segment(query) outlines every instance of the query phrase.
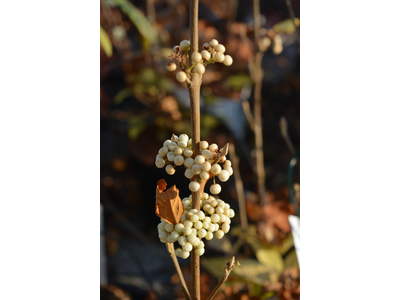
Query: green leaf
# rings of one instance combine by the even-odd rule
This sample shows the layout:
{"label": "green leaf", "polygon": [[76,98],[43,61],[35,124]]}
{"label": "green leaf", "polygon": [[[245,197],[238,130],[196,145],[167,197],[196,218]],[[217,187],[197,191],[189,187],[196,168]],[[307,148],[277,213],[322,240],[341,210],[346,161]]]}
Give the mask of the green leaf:
{"label": "green leaf", "polygon": [[234,90],[240,91],[241,90],[243,86],[247,85],[248,86],[252,86],[253,84],[253,83],[250,77],[246,74],[239,74],[235,75],[232,75],[228,77],[227,82],[228,86]]}
{"label": "green leaf", "polygon": [[158,39],[157,34],[151,25],[141,11],[137,7],[127,0],[114,0],[114,2],[121,10],[121,11],[125,13],[135,25],[142,36],[152,43],[156,43]]}
{"label": "green leaf", "polygon": [[[273,31],[274,29],[275,33],[283,33],[290,34],[295,32],[296,30],[293,24],[293,23],[292,19],[286,19],[277,23],[273,26]],[[300,25],[300,20],[299,18],[295,18],[295,23],[298,28]]]}
{"label": "green leaf", "polygon": [[112,51],[113,49],[111,41],[108,36],[105,30],[100,26],[100,42],[101,46],[105,52],[108,57],[111,57],[112,55]]}
{"label": "green leaf", "polygon": [[127,88],[120,90],[114,98],[114,100],[113,98],[115,104],[119,104],[127,97],[132,95],[131,91]]}
{"label": "green leaf", "polygon": [[256,256],[259,262],[267,266],[269,266],[279,272],[283,271],[284,267],[284,262],[280,253],[277,249],[269,249],[263,248],[265,249],[258,249],[256,252]]}

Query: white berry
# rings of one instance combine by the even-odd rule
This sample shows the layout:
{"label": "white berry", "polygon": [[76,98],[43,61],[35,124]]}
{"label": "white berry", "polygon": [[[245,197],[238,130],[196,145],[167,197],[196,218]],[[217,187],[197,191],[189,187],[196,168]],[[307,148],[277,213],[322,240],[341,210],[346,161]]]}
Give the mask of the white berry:
{"label": "white berry", "polygon": [[225,58],[225,55],[219,52],[216,52],[214,55],[216,62],[223,62]]}
{"label": "white berry", "polygon": [[172,175],[175,173],[175,170],[173,166],[172,165],[168,165],[167,164],[166,169],[167,174]]}
{"label": "white berry", "polygon": [[226,223],[224,223],[221,228],[221,229],[224,233],[228,233],[230,229],[230,225]]}
{"label": "white berry", "polygon": [[225,169],[229,174],[230,176],[233,175],[233,168],[231,167],[226,167]]}
{"label": "white berry", "polygon": [[177,248],[175,251],[175,254],[177,257],[181,257],[182,251],[182,249],[181,248]]}
{"label": "white berry", "polygon": [[219,184],[214,184],[210,186],[210,192],[213,194],[218,194],[220,193],[222,188],[221,187]]}
{"label": "white berry", "polygon": [[182,251],[181,254],[181,258],[185,259],[189,257],[190,256],[190,252],[184,251]]}
{"label": "white berry", "polygon": [[182,40],[184,41],[181,41],[180,45],[181,49],[185,51],[189,50],[190,46],[190,41],[186,40]]}
{"label": "white berry", "polygon": [[218,174],[218,178],[223,182],[225,182],[229,179],[230,175],[228,171],[227,170],[223,170]]}
{"label": "white berry", "polygon": [[[193,214],[190,218],[190,221],[194,223],[192,224],[194,224],[199,221],[199,218],[197,214]],[[200,229],[198,228],[197,228],[194,226],[196,229]]]}
{"label": "white berry", "polygon": [[225,55],[223,62],[224,65],[228,66],[232,65],[233,61],[232,57],[229,55]]}
{"label": "white berry", "polygon": [[189,158],[185,159],[184,165],[188,168],[191,169],[194,164],[194,160],[192,158]]}
{"label": "white berry", "polygon": [[188,235],[187,236],[191,234],[192,234],[192,228],[186,227],[184,227],[183,231],[182,231],[184,235]]}
{"label": "white berry", "polygon": [[224,45],[220,44],[219,43],[216,47],[215,45],[215,49],[217,52],[224,53],[226,49],[225,49]]}
{"label": "white berry", "polygon": [[159,231],[159,238],[162,239],[166,239],[168,235],[167,232],[162,230],[163,231]]}
{"label": "white berry", "polygon": [[202,238],[206,236],[207,232],[205,229],[199,229],[198,232],[198,236]]}
{"label": "white berry", "polygon": [[206,50],[202,50],[201,53],[202,58],[206,61],[207,61],[211,58],[211,54]]}
{"label": "white berry", "polygon": [[212,216],[211,214],[211,220],[214,224],[215,223],[219,222],[220,218],[221,217],[217,214],[213,214]]}
{"label": "white berry", "polygon": [[213,233],[209,231],[208,231],[205,237],[207,240],[211,240],[213,237]]}
{"label": "white berry", "polygon": [[216,235],[214,236],[218,239],[220,239],[224,236],[224,232],[221,230],[217,230],[214,235]]}
{"label": "white berry", "polygon": [[214,152],[218,150],[218,145],[214,143],[215,144],[212,144],[209,146],[209,150],[212,152]]}
{"label": "white berry", "polygon": [[201,153],[205,158],[206,159],[208,160],[212,158],[212,154],[210,150],[203,150]]}
{"label": "white berry", "polygon": [[202,155],[197,155],[195,159],[195,163],[199,165],[202,165],[205,161],[205,157]]}
{"label": "white berry", "polygon": [[218,175],[221,171],[222,170],[220,165],[216,164],[215,164],[211,167],[211,171],[214,175]]}
{"label": "white berry", "polygon": [[196,182],[197,181],[192,181],[191,183],[190,181],[189,188],[192,192],[195,192],[199,191],[200,187],[200,183]]}
{"label": "white berry", "polygon": [[204,248],[199,248],[195,250],[195,254],[197,255],[202,256],[205,252]]}
{"label": "white berry", "polygon": [[176,79],[180,82],[185,82],[187,78],[186,74],[184,73],[186,72],[180,71],[176,74]]}
{"label": "white berry", "polygon": [[207,149],[209,145],[207,141],[201,141],[200,144],[200,148],[203,149]]}
{"label": "white berry", "polygon": [[181,134],[178,138],[179,141],[183,141],[186,142],[190,139],[189,138],[187,134]]}
{"label": "white berry", "polygon": [[168,147],[169,143],[173,142],[170,140],[165,140],[163,144],[164,147]]}
{"label": "white berry", "polygon": [[177,67],[175,63],[170,62],[166,67],[168,71],[172,71],[176,70]]}
{"label": "white berry", "polygon": [[209,43],[204,43],[203,45],[203,49],[207,49],[206,50],[210,48],[210,47]]}
{"label": "white berry", "polygon": [[174,54],[175,53],[176,53],[180,51],[181,50],[180,46],[177,45],[173,47]]}
{"label": "white berry", "polygon": [[183,149],[187,147],[187,142],[185,141],[180,141],[182,140],[178,141],[178,147],[179,147]]}
{"label": "white berry", "polygon": [[169,223],[168,222],[165,226],[165,230],[168,232],[172,232],[174,229],[174,225]]}
{"label": "white berry", "polygon": [[[203,223],[200,221],[198,221],[194,223],[194,228],[198,230],[202,228],[203,227]],[[197,217],[199,216],[195,215],[193,215]]]}
{"label": "white berry", "polygon": [[179,223],[175,225],[175,231],[179,233],[181,233],[183,231],[184,225],[181,223]]}
{"label": "white berry", "polygon": [[174,155],[181,155],[183,153],[183,149],[182,148],[178,146],[173,152],[174,152]]}
{"label": "white berry", "polygon": [[194,68],[193,67],[193,72],[200,74],[200,75],[205,73],[205,66],[203,64],[199,63],[198,62]]}
{"label": "white berry", "polygon": [[[168,147],[166,146],[165,146],[161,148],[160,149],[158,153],[161,157],[165,156],[169,151]],[[169,145],[169,144],[170,143],[166,144]]]}
{"label": "white berry", "polygon": [[174,161],[175,156],[174,152],[170,151],[167,153],[167,159],[170,161]]}
{"label": "white berry", "polygon": [[191,169],[186,169],[184,174],[186,178],[190,179],[193,178],[194,175]]}
{"label": "white berry", "polygon": [[201,168],[199,164],[194,164],[192,167],[192,171],[194,175],[196,175],[200,174],[201,170]]}
{"label": "white berry", "polygon": [[186,243],[186,244],[182,246],[182,250],[185,251],[190,252],[193,248],[192,244],[190,243]]}
{"label": "white berry", "polygon": [[210,176],[208,172],[203,171],[199,173],[201,174],[199,175],[202,180],[208,180]]}
{"label": "white berry", "polygon": [[175,156],[174,161],[175,165],[179,165],[178,166],[183,164],[184,163],[184,159],[183,156],[179,155],[177,156]]}
{"label": "white berry", "polygon": [[189,157],[191,157],[193,155],[193,151],[192,150],[187,148],[187,149],[184,150],[184,156]]}
{"label": "white berry", "polygon": [[218,41],[216,39],[212,39],[209,43],[210,46],[214,48],[215,47],[218,45]]}
{"label": "white berry", "polygon": [[202,55],[198,52],[193,52],[191,56],[191,59],[195,62],[200,62],[202,59]]}
{"label": "white berry", "polygon": [[165,163],[164,159],[160,158],[159,157],[156,161],[156,165],[158,168],[162,168],[164,167]]}

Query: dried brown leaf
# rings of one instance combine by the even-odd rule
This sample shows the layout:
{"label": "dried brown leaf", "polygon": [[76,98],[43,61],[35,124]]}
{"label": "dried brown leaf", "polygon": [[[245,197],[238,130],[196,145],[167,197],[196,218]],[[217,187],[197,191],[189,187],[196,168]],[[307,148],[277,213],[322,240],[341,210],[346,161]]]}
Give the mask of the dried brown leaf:
{"label": "dried brown leaf", "polygon": [[213,165],[219,162],[222,158],[223,157],[227,155],[228,153],[229,147],[229,143],[227,143],[224,147],[219,150],[219,152],[214,160],[211,165]]}
{"label": "dried brown leaf", "polygon": [[156,205],[155,214],[167,222],[171,224],[177,224],[180,220],[181,215],[184,213],[185,209],[180,197],[179,196],[179,190],[174,186],[166,190],[167,183],[163,178],[157,182],[156,193]]}

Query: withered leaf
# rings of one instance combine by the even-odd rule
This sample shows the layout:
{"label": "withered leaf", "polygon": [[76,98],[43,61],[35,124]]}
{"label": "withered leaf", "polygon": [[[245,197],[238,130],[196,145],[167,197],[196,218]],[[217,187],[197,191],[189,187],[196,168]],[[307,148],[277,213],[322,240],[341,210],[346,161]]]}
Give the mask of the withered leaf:
{"label": "withered leaf", "polygon": [[227,155],[228,153],[229,147],[229,143],[227,143],[224,147],[220,149],[218,154],[217,155],[215,159],[212,163],[211,165],[213,165],[219,162],[222,158],[223,157]]}
{"label": "withered leaf", "polygon": [[172,142],[178,143],[178,137],[174,134],[172,134],[171,139]]}
{"label": "withered leaf", "polygon": [[171,224],[177,224],[180,220],[181,215],[184,213],[185,209],[180,197],[179,196],[179,190],[174,186],[166,190],[167,183],[163,178],[157,182],[156,193],[156,205],[155,214],[167,222]]}

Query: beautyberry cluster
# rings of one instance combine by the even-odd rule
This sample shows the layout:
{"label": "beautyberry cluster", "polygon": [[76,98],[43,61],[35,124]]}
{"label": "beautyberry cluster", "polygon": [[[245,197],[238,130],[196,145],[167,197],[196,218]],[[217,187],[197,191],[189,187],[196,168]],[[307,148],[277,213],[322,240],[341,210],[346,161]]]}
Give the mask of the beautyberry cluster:
{"label": "beautyberry cluster", "polygon": [[180,82],[190,81],[192,75],[195,73],[202,75],[205,71],[205,67],[216,62],[222,63],[229,67],[233,62],[232,56],[224,54],[226,50],[224,44],[219,44],[216,39],[212,39],[209,43],[205,43],[201,52],[193,52],[189,60],[190,41],[184,39],[180,44],[173,47],[173,53],[170,57],[170,61],[166,68],[170,71],[174,71],[178,68],[179,70],[176,75],[176,79]]}
{"label": "beautyberry cluster", "polygon": [[[200,181],[208,180],[211,176],[213,179],[213,183],[210,187],[210,192],[213,194],[219,194],[222,189],[220,185],[215,182],[215,176],[222,182],[226,182],[233,173],[233,169],[231,166],[231,161],[222,156],[219,160],[217,159],[221,154],[217,144],[210,144],[206,141],[200,141],[201,154],[194,157],[191,147],[192,141],[186,134],[182,134],[178,137],[173,135],[171,139],[164,141],[163,146],[159,151],[155,163],[158,168],[164,168],[169,175],[174,175],[176,166],[182,166],[186,169],[184,174],[188,179],[192,179],[196,176],[200,176]],[[193,192],[199,191],[200,187],[200,183],[196,181],[191,181],[189,184],[189,189]],[[173,142],[172,140],[176,140],[178,142]]]}
{"label": "beautyberry cluster", "polygon": [[159,238],[161,242],[166,243],[166,242],[173,243],[177,241],[181,247],[175,250],[176,256],[186,259],[190,256],[190,251],[194,248],[196,254],[200,256],[204,254],[205,250],[205,243],[200,239],[204,238],[210,241],[214,236],[220,240],[230,229],[231,218],[235,215],[234,210],[230,208],[230,205],[221,200],[217,200],[205,192],[200,202],[200,210],[192,209],[192,196],[187,197],[182,200],[185,207],[185,211],[180,218],[180,222],[175,225],[168,223],[161,219],[161,221],[158,225]]}

